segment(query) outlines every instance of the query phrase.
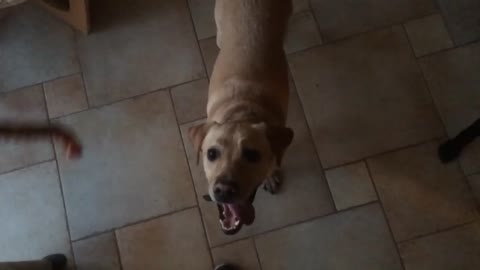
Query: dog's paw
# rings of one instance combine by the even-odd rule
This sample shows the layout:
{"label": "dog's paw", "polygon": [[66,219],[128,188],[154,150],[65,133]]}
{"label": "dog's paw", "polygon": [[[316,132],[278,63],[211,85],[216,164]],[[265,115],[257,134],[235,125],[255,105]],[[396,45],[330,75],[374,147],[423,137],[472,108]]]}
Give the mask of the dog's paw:
{"label": "dog's paw", "polygon": [[265,190],[271,194],[276,194],[279,190],[282,184],[283,180],[280,170],[276,170],[272,175],[272,176],[266,179],[263,187],[264,189]]}
{"label": "dog's paw", "polygon": [[440,160],[444,163],[448,163],[458,158],[461,152],[462,148],[457,145],[451,141],[447,141],[438,148],[438,153]]}

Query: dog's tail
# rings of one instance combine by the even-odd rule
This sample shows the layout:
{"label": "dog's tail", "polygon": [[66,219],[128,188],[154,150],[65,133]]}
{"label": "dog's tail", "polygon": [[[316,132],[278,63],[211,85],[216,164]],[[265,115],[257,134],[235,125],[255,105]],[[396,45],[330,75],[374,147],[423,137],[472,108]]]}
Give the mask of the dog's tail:
{"label": "dog's tail", "polygon": [[13,140],[32,140],[48,138],[52,137],[58,140],[62,143],[65,148],[68,159],[72,159],[79,158],[82,152],[82,148],[79,142],[72,132],[65,128],[61,126],[57,125],[43,125],[21,124],[4,123],[0,123],[0,139]]}

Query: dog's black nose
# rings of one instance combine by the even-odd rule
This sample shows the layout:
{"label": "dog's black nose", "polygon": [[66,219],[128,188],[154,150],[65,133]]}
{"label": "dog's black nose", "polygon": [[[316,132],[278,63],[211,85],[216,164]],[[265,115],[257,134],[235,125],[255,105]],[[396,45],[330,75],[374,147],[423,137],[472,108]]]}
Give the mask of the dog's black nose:
{"label": "dog's black nose", "polygon": [[237,193],[237,189],[236,184],[232,183],[219,182],[215,184],[214,191],[215,200],[218,202],[225,203],[231,203],[234,199]]}

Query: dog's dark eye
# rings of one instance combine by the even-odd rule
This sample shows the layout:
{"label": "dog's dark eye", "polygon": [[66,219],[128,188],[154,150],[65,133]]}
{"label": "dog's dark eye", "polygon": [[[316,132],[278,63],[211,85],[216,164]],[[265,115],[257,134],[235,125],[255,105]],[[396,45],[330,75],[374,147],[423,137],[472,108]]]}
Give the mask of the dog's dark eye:
{"label": "dog's dark eye", "polygon": [[209,161],[213,162],[214,161],[218,158],[219,154],[218,150],[214,148],[209,148],[211,149],[208,149],[207,153],[207,157]]}
{"label": "dog's dark eye", "polygon": [[246,160],[253,163],[258,162],[260,159],[260,154],[257,150],[249,149],[244,149],[243,151],[243,155]]}

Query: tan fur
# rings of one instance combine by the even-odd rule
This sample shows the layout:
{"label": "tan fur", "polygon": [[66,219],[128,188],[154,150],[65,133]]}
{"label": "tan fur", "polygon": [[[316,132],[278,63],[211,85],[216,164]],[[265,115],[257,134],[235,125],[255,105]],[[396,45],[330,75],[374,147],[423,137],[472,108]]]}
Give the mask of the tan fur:
{"label": "tan fur", "polygon": [[[247,198],[266,178],[270,177],[280,160],[286,147],[290,144],[293,134],[290,129],[285,128],[289,91],[287,64],[283,48],[283,42],[292,5],[291,0],[216,0],[215,15],[217,27],[217,43],[220,49],[210,81],[207,111],[207,124],[196,126],[189,131],[197,150],[203,152],[203,163],[211,195],[213,186],[219,178],[227,176],[238,184],[243,199]],[[261,160],[256,163],[246,161],[242,154],[244,148],[254,149],[261,153]],[[222,153],[217,161],[211,162],[206,158],[207,150],[213,147]]]}

